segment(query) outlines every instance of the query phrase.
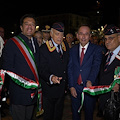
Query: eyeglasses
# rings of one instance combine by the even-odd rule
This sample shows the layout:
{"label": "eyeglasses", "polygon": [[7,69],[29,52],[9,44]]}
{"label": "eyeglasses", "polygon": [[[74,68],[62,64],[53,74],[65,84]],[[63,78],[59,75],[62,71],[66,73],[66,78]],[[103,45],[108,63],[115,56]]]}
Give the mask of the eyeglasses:
{"label": "eyeglasses", "polygon": [[90,34],[91,33],[86,33],[84,34],[80,32],[80,33],[77,34],[83,36],[84,35],[85,36],[89,36]]}

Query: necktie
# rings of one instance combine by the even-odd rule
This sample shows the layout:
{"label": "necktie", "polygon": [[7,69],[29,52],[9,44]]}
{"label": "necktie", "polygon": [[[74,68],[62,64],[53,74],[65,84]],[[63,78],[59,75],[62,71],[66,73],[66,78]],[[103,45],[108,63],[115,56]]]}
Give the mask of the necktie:
{"label": "necktie", "polygon": [[32,46],[35,54],[36,51],[34,43],[33,38],[31,38],[32,44]]}
{"label": "necktie", "polygon": [[111,57],[113,54],[113,52],[110,52],[106,61],[105,67],[104,71],[107,71],[107,68],[109,65]]}
{"label": "necktie", "polygon": [[[86,48],[82,48],[82,50],[80,58],[80,64],[81,66],[84,56],[84,49]],[[83,82],[82,81],[81,73],[78,78],[77,82],[79,85]]]}
{"label": "necktie", "polygon": [[84,56],[84,49],[86,48],[82,48],[82,50],[80,58],[80,64],[81,66]]}
{"label": "necktie", "polygon": [[60,49],[60,45],[56,46],[58,47],[58,52],[60,56],[60,58],[62,58],[62,54]]}

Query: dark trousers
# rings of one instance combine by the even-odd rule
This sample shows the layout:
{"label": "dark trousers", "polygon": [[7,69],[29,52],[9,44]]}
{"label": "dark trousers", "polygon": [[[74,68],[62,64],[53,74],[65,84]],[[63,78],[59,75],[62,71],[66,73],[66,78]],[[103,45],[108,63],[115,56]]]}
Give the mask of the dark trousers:
{"label": "dark trousers", "polygon": [[34,105],[27,106],[19,105],[15,105],[13,104],[9,107],[11,107],[11,111],[13,120],[32,120],[33,111],[34,107]]}
{"label": "dark trousers", "polygon": [[62,118],[63,111],[64,101],[64,97],[60,98],[48,98],[44,96],[43,97],[43,110],[44,108],[43,120],[61,120]]}
{"label": "dark trousers", "polygon": [[[83,106],[85,114],[85,120],[93,120],[93,114],[95,106],[96,101],[96,97],[92,96],[88,95],[90,94],[84,93],[84,105]],[[73,120],[81,120],[81,117],[79,112],[78,114],[78,110],[81,104],[81,92],[78,92],[77,90],[77,98],[72,97],[74,96],[71,97],[72,103],[72,108]]]}

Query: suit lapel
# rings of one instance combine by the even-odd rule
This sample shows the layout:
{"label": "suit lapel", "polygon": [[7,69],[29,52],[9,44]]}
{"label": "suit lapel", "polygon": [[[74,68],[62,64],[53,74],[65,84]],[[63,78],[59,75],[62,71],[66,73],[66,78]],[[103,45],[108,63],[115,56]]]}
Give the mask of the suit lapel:
{"label": "suit lapel", "polygon": [[82,66],[87,62],[89,58],[92,54],[93,50],[92,44],[90,42],[89,44],[85,54],[83,59]]}
{"label": "suit lapel", "polygon": [[79,68],[80,66],[80,56],[79,58],[80,50],[79,49],[80,45],[79,44],[75,46],[77,47],[75,49],[73,58],[75,59],[75,63]]}

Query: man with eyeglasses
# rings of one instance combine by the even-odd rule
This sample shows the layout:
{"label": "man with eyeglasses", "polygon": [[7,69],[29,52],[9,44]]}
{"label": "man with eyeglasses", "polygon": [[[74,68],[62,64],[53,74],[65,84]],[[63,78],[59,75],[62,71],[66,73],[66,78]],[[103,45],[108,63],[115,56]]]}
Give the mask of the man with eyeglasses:
{"label": "man with eyeglasses", "polygon": [[[108,51],[103,58],[103,60],[101,66],[99,81],[99,84],[102,85],[109,85],[113,82],[114,78],[114,71],[117,66],[120,66],[120,29],[114,25],[112,23],[111,25],[107,25],[104,30],[104,35],[105,45],[108,50]],[[103,115],[104,106],[106,102],[110,97],[111,93],[110,92],[102,95],[100,95],[99,100],[99,117],[102,117]],[[113,86],[113,91],[115,92],[119,92],[119,84],[116,83],[114,87]]]}
{"label": "man with eyeglasses", "polygon": [[68,33],[66,36],[66,40],[69,46],[69,48],[72,48],[73,44],[72,45],[74,38],[74,37],[72,33]]}
{"label": "man with eyeglasses", "polygon": [[[71,94],[72,106],[72,108],[73,120],[81,120],[80,115],[78,112],[78,110],[81,104],[81,95],[84,87],[90,87],[96,85],[98,80],[98,75],[102,58],[102,50],[100,46],[93,44],[90,41],[91,34],[91,30],[89,26],[87,25],[81,25],[78,30],[77,35],[78,40],[79,38],[80,43],[71,48],[69,56],[68,71],[68,81]],[[96,101],[96,97],[92,96],[88,95],[90,94],[85,94],[84,101],[85,119],[86,120],[93,120],[93,114]]]}

